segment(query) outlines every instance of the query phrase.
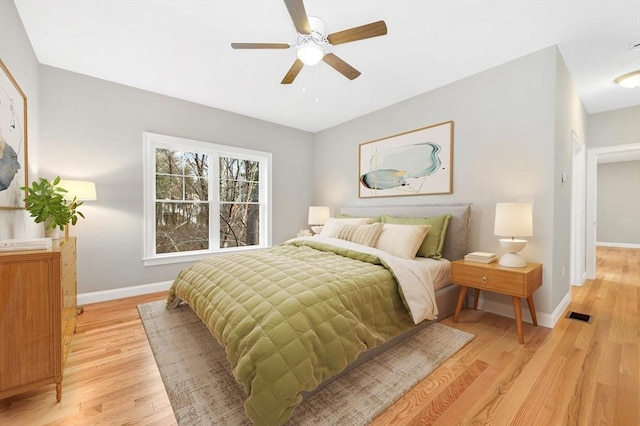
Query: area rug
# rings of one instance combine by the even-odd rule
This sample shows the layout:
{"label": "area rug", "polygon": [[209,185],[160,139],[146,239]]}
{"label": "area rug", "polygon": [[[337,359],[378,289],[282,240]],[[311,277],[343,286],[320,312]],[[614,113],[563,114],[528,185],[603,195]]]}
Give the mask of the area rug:
{"label": "area rug", "polygon": [[[174,310],[167,310],[163,301],[137,305],[149,341],[177,421],[179,425],[251,425],[250,420],[246,417],[243,405],[245,397],[244,389],[233,377],[223,349],[218,344],[205,326],[187,305],[182,305]],[[412,337],[350,371],[305,400],[296,408],[289,424],[294,425],[363,425],[370,422],[472,339],[472,335],[435,322]]]}

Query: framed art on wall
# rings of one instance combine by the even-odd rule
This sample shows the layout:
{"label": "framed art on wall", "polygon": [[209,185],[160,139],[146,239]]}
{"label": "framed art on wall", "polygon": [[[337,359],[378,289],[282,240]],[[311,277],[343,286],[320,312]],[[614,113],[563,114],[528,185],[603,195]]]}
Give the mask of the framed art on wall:
{"label": "framed art on wall", "polygon": [[28,179],[27,154],[27,98],[15,80],[2,60],[0,60],[0,186],[0,209],[25,209],[24,193],[20,188],[27,185]]}
{"label": "framed art on wall", "polygon": [[359,149],[359,198],[376,197],[445,194],[452,194],[453,160],[453,121],[447,121],[396,135],[360,144]]}

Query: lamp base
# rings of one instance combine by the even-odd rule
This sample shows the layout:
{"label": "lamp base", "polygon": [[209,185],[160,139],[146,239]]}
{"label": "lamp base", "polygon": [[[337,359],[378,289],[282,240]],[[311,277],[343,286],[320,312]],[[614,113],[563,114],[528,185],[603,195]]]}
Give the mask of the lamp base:
{"label": "lamp base", "polygon": [[527,261],[517,253],[507,253],[501,257],[499,261],[499,265],[507,267],[527,267]]}
{"label": "lamp base", "polygon": [[318,225],[320,226],[310,226],[311,229],[314,234],[320,234],[324,226],[322,225]]}

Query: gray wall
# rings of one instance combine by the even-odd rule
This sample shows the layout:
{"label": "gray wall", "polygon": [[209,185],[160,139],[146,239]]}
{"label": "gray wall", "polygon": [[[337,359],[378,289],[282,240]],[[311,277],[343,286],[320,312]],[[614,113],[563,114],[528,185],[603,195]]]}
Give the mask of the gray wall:
{"label": "gray wall", "polygon": [[597,217],[598,223],[596,241],[599,243],[640,245],[640,161],[627,161],[614,163],[602,163],[598,165],[597,194]]}
{"label": "gray wall", "polygon": [[[552,252],[553,268],[549,273],[551,286],[551,305],[555,310],[570,293],[571,263],[571,220],[572,198],[571,194],[572,186],[571,180],[563,182],[562,174],[566,173],[571,176],[573,156],[572,145],[572,132],[580,139],[585,140],[587,115],[569,73],[560,54],[556,48],[556,66],[555,97],[553,105],[555,120],[555,141],[553,145],[552,157],[547,158],[549,165],[553,167],[551,185],[548,192],[553,195],[553,223],[550,244],[547,249]],[[538,173],[547,174],[547,168],[541,168]],[[544,267],[548,269],[546,263]]]}
{"label": "gray wall", "polygon": [[[640,203],[640,191],[637,182],[638,167],[636,162],[626,162],[602,163],[597,165],[597,200],[596,207],[597,214],[596,241],[606,243],[640,244],[640,223],[638,210]],[[603,148],[640,143],[640,106],[588,115],[587,148]],[[613,210],[607,206],[619,206],[621,209]]]}
{"label": "gray wall", "polygon": [[[543,286],[535,295],[536,309],[551,314],[558,304],[558,294],[569,292],[569,279],[554,271],[566,263],[566,259],[554,250],[554,244],[569,247],[568,218],[558,212],[568,204],[568,191],[560,187],[556,178],[560,171],[570,168],[570,131],[575,125],[578,134],[584,135],[584,112],[556,48],[551,47],[316,134],[314,146],[315,203],[330,205],[334,212],[341,205],[378,205],[450,202],[473,202],[469,249],[504,253],[493,233],[495,203],[505,201],[534,200],[534,233],[522,254],[529,260],[544,263]],[[451,195],[418,196],[365,199],[358,199],[358,144],[447,120],[454,120],[454,189]],[[496,300],[505,305],[507,311],[512,311],[511,301],[497,295]],[[559,153],[562,157],[556,162],[553,157]],[[553,236],[556,230],[562,230],[561,235]]]}
{"label": "gray wall", "polygon": [[[588,137],[586,144],[588,148],[597,148],[621,145],[640,143],[640,106],[621,109],[594,114],[589,115],[587,126],[587,133]],[[630,90],[638,90],[636,89],[627,89]]]}
{"label": "gray wall", "polygon": [[[37,178],[38,166],[39,126],[39,95],[38,74],[39,66],[34,52],[29,41],[13,1],[0,0],[0,57],[27,97],[28,123],[28,180],[31,181]],[[0,239],[43,237],[42,227],[35,225],[25,210],[0,210]]]}
{"label": "gray wall", "polygon": [[262,121],[47,66],[40,67],[41,148],[41,175],[50,178],[60,175],[64,178],[96,181],[98,201],[85,203],[82,210],[87,218],[71,228],[71,234],[78,236],[78,292],[83,293],[172,280],[185,264],[144,267],[142,262],[143,250],[143,214],[142,135],[144,131],[271,152],[273,165],[273,242],[277,243],[295,236],[298,229],[306,228],[307,208],[311,201],[312,134]]}

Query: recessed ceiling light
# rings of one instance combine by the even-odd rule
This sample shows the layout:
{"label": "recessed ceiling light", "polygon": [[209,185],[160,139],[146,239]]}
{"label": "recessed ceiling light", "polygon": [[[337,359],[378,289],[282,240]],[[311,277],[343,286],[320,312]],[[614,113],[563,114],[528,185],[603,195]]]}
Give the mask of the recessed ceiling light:
{"label": "recessed ceiling light", "polygon": [[640,70],[634,71],[623,75],[615,79],[615,82],[621,86],[627,88],[633,88],[640,87]]}

